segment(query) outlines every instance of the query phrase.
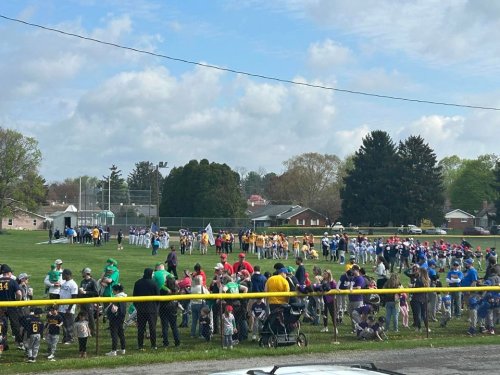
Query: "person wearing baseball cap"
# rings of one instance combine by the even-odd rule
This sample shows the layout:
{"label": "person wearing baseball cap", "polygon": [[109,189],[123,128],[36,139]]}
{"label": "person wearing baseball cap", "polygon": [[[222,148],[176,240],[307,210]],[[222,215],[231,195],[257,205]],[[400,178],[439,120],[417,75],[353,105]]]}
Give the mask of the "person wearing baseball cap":
{"label": "person wearing baseball cap", "polygon": [[246,254],[244,253],[240,253],[239,256],[239,260],[235,263],[233,265],[233,272],[236,274],[242,270],[244,269],[248,271],[251,275],[254,271],[253,266],[247,261],[245,260],[246,256]]}
{"label": "person wearing baseball cap", "polygon": [[[272,276],[266,281],[265,288],[265,292],[271,292],[269,293],[278,292],[289,292],[290,288],[289,284],[287,280],[287,276],[288,270],[284,267],[278,270],[278,274]],[[283,297],[279,296],[270,296],[267,298],[269,306],[271,312],[284,304],[287,304],[290,298],[286,296]]]}
{"label": "person wearing baseball cap", "polygon": [[[459,287],[464,276],[460,269],[460,264],[457,260],[453,260],[452,267],[448,273],[446,279],[448,283],[449,287]],[[451,294],[452,306],[451,311],[452,309],[452,314],[456,317],[461,317],[461,292],[452,292]]]}
{"label": "person wearing baseball cap", "polygon": [[[15,278],[12,274],[13,270],[6,264],[2,264],[0,268],[1,275],[0,276],[0,284],[2,287],[0,290],[0,301],[18,301],[22,299],[22,292]],[[20,310],[16,307],[6,307],[6,315],[10,322],[12,328],[12,332],[15,337],[15,341],[19,348],[23,349],[21,332],[20,329]]]}
{"label": "person wearing baseball cap", "polygon": [[236,322],[235,318],[232,313],[233,309],[232,305],[227,305],[224,313],[222,316],[222,330],[224,335],[223,344],[223,349],[233,349],[233,343],[232,336],[237,333]]}
{"label": "person wearing baseball cap", "polygon": [[[29,282],[30,275],[26,273],[22,273],[17,277],[17,281],[19,285],[21,292],[22,292],[22,296],[21,300],[23,301],[27,301],[33,299],[33,289],[30,287]],[[22,312],[23,315],[29,315],[31,309],[27,306],[25,306],[20,308]]]}
{"label": "person wearing baseball cap", "polygon": [[[92,277],[92,271],[89,267],[85,267],[82,271],[82,278],[78,292],[78,298],[86,298],[97,297],[99,296],[98,287],[97,281]],[[95,311],[94,304],[80,304],[80,311],[86,312],[89,326],[92,336],[95,336],[96,328],[94,316]]]}
{"label": "person wearing baseball cap", "polygon": [[221,262],[220,262],[224,267],[224,268],[230,276],[231,275],[234,273],[233,266],[227,262],[227,254],[223,253],[221,255],[220,253],[220,258]]}

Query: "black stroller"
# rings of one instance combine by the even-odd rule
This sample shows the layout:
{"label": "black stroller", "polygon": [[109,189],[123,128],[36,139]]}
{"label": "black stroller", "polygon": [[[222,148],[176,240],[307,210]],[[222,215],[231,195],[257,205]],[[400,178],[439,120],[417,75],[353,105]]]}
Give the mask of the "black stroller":
{"label": "black stroller", "polygon": [[300,347],[305,347],[309,344],[306,335],[300,331],[300,319],[304,312],[305,308],[305,304],[287,304],[275,309],[267,318],[264,322],[262,329],[260,333],[259,345],[265,347],[272,347],[296,345]]}

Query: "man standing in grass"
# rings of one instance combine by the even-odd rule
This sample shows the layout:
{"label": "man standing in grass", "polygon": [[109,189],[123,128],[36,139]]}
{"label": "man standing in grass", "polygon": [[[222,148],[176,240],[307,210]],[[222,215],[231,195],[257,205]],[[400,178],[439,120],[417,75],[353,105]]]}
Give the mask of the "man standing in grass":
{"label": "man standing in grass", "polygon": [[[290,288],[289,284],[287,280],[287,276],[288,270],[284,267],[278,270],[278,274],[270,277],[267,281],[265,285],[265,292],[289,292]],[[268,304],[271,312],[277,308],[289,302],[289,297],[285,296],[271,296],[267,298]]]}
{"label": "man standing in grass", "polygon": [[[2,264],[0,270],[0,301],[20,301],[22,297],[22,292],[16,280],[12,276],[12,269],[6,264]],[[20,324],[19,320],[20,316],[20,310],[16,307],[8,307],[6,310],[6,315],[10,322],[12,329],[12,333],[15,337],[16,343],[22,350],[22,338],[20,332]]]}
{"label": "man standing in grass", "polygon": [[[156,328],[158,313],[158,302],[154,301],[150,301],[146,302],[134,302],[137,312],[138,336],[138,349],[142,351],[144,348],[144,338],[146,326],[146,322],[149,326],[150,340],[152,349],[157,349],[156,342]],[[134,285],[133,296],[150,296],[159,295],[159,289],[156,283],[152,279],[153,273],[153,269],[147,267],[144,271],[143,278],[139,279]]]}
{"label": "man standing in grass", "polygon": [[[63,317],[64,322],[63,327],[63,344],[70,344],[74,342],[73,334],[74,324],[74,316],[76,308],[76,304],[71,304],[67,305],[59,305],[59,311]],[[76,283],[73,279],[71,270],[65,268],[62,273],[63,283],[61,284],[60,297],[62,299],[72,299],[78,297],[78,287]]]}

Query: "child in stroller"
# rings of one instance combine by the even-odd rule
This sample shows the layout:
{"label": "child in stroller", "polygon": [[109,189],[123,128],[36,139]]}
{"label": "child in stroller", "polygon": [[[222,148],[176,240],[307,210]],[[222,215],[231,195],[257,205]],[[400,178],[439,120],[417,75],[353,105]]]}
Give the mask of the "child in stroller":
{"label": "child in stroller", "polygon": [[293,304],[285,304],[273,310],[264,322],[260,335],[259,345],[262,346],[273,347],[295,345],[295,344],[301,347],[305,347],[308,343],[307,338],[304,333],[300,332],[300,319],[304,312],[306,306],[302,303],[297,303]]}

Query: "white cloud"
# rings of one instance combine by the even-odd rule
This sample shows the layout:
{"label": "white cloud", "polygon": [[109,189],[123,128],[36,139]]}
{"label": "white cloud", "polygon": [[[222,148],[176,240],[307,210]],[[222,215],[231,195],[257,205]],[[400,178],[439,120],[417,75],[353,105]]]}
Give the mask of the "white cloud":
{"label": "white cloud", "polygon": [[375,2],[332,0],[286,0],[282,2],[296,16],[310,18],[324,28],[341,30],[345,34],[353,34],[368,39],[373,48],[382,51],[402,51],[412,58],[423,59],[429,63],[444,66],[459,64],[478,74],[485,74],[484,70],[491,71],[498,71],[500,64],[500,45],[492,33],[500,28],[500,3],[483,0],[462,0],[445,2],[436,0],[404,2],[388,0],[382,0]]}
{"label": "white cloud", "polygon": [[418,89],[419,85],[415,83],[405,75],[396,70],[388,71],[383,68],[373,68],[366,70],[358,70],[354,76],[353,74],[352,84],[352,88],[359,91],[378,92],[383,92],[385,93],[396,90],[397,92],[406,91],[414,91]]}
{"label": "white cloud", "polygon": [[313,68],[320,69],[331,68],[334,66],[343,65],[352,62],[353,56],[350,49],[337,42],[330,39],[327,39],[321,42],[317,42],[310,45],[308,51],[308,57],[309,63]]}
{"label": "white cloud", "polygon": [[[74,175],[83,174],[99,175],[114,162],[127,174],[137,161],[144,160],[168,160],[171,165],[183,165],[192,159],[208,158],[213,161],[235,165],[246,166],[250,171],[262,167],[276,172],[283,161],[296,154],[307,151],[328,152],[328,140],[334,127],[335,109],[332,92],[279,84],[257,84],[249,80],[237,78],[227,83],[223,73],[213,70],[196,68],[178,78],[172,76],[168,70],[162,67],[152,67],[144,70],[119,73],[81,96],[72,115],[60,122],[53,122],[42,130],[32,129],[40,144],[44,157],[42,172],[51,180],[60,174],[60,162],[73,166],[72,171]],[[63,135],[56,143],[53,139],[54,133]]]}
{"label": "white cloud", "polygon": [[241,110],[255,116],[267,116],[279,114],[282,110],[283,106],[283,102],[285,98],[286,90],[283,86],[279,85],[263,84],[255,84],[251,82],[248,82],[244,93],[239,102]]}
{"label": "white cloud", "polygon": [[333,139],[334,147],[333,146],[334,153],[338,155],[345,156],[353,153],[357,151],[361,145],[363,138],[367,135],[373,130],[366,124],[359,127],[352,129],[335,131]]}

